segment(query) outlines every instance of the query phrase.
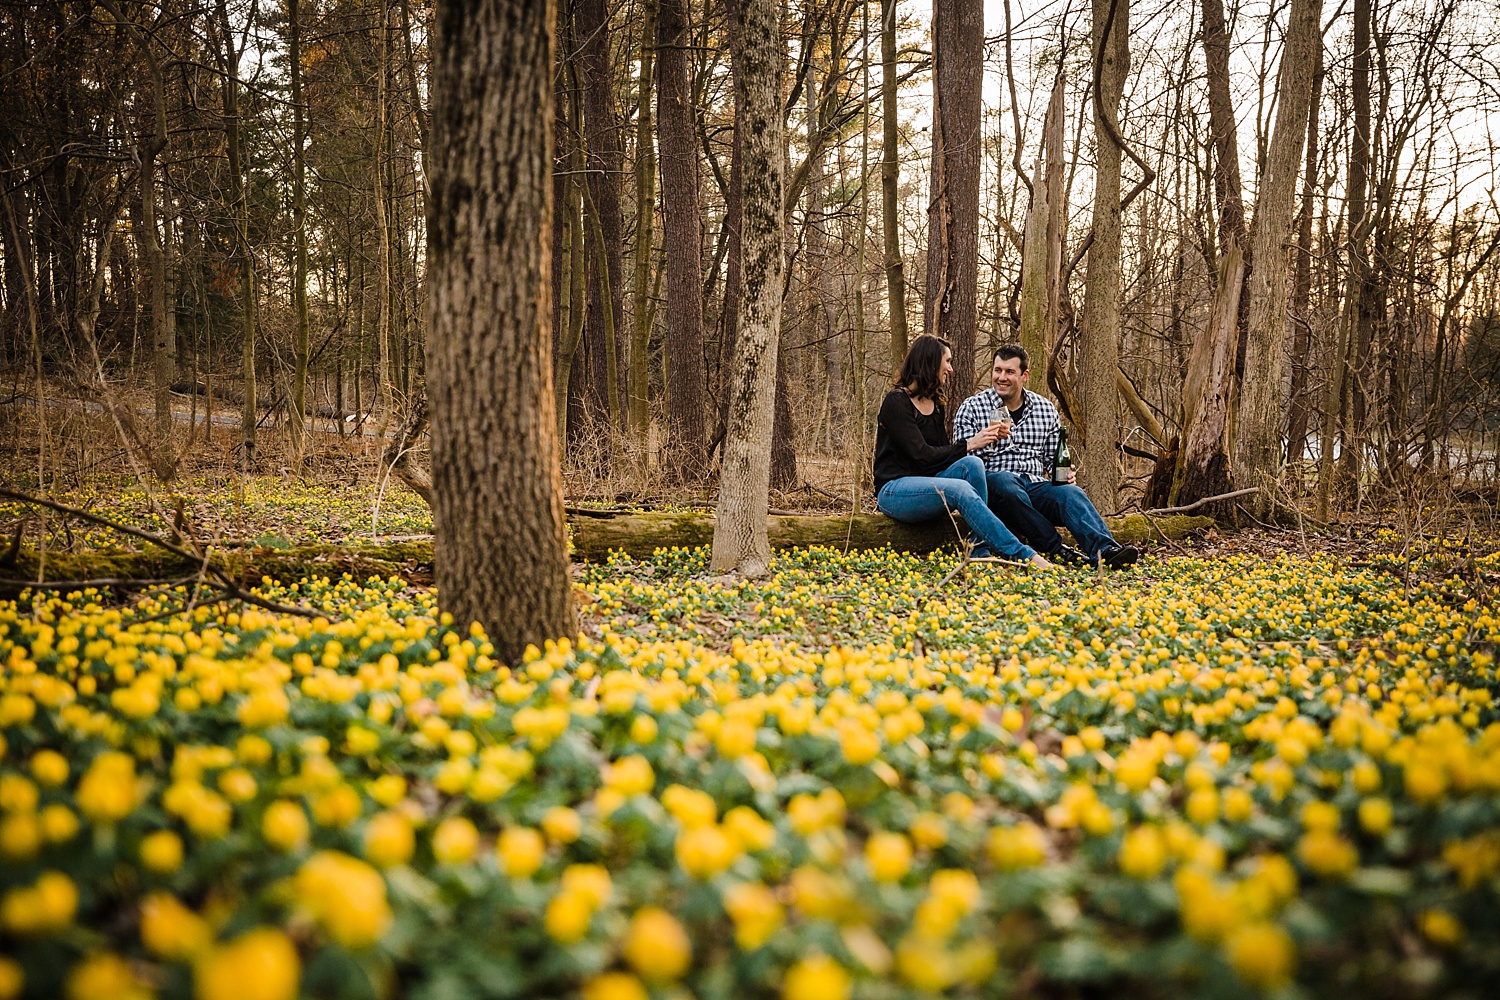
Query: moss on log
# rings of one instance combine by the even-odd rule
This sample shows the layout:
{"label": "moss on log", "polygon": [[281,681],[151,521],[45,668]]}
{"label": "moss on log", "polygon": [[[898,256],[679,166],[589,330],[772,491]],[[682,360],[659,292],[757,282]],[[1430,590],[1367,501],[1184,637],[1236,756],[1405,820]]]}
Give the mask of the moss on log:
{"label": "moss on log", "polygon": [[[399,576],[418,583],[430,582],[433,553],[432,541],[420,539],[385,544],[311,545],[282,549],[234,549],[213,553],[218,564],[230,570],[241,583],[253,583],[263,576],[289,581],[313,576],[367,578],[371,576]],[[772,546],[777,549],[819,546],[856,550],[884,547],[924,554],[945,547],[956,547],[961,525],[940,521],[908,526],[877,513],[846,515],[771,516],[768,527]],[[575,560],[601,562],[614,550],[639,559],[649,558],[655,550],[674,547],[692,548],[711,544],[715,518],[707,513],[644,513],[579,516],[569,520]],[[46,554],[46,581],[137,580],[176,579],[195,575],[200,566],[148,545],[141,550],[103,549],[84,553],[50,552]],[[1210,517],[1178,515],[1152,519],[1136,515],[1107,519],[1114,536],[1123,542],[1151,544],[1164,538],[1177,540],[1216,524]],[[0,597],[15,597],[24,582],[37,579],[38,557],[33,548],[23,546],[11,564],[0,568]]]}

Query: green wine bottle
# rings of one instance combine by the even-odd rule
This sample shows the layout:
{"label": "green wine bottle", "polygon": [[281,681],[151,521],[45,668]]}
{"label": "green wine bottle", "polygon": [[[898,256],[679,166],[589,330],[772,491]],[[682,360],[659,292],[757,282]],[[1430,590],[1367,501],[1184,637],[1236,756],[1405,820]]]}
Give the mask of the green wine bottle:
{"label": "green wine bottle", "polygon": [[1052,484],[1057,485],[1064,485],[1068,483],[1072,464],[1070,451],[1067,444],[1065,427],[1059,427],[1059,440],[1056,452],[1052,474]]}

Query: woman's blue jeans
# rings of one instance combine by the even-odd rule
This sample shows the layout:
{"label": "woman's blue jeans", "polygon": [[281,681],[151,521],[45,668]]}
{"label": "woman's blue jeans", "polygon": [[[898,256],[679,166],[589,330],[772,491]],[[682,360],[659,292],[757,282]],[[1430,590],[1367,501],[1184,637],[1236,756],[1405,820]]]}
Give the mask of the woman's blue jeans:
{"label": "woman's blue jeans", "polygon": [[886,482],[877,495],[877,507],[883,513],[904,523],[915,523],[946,516],[950,510],[958,513],[984,546],[997,555],[1021,561],[1029,561],[1036,551],[1020,541],[989,508],[985,466],[978,457],[971,455],[961,459],[935,477],[903,477]]}

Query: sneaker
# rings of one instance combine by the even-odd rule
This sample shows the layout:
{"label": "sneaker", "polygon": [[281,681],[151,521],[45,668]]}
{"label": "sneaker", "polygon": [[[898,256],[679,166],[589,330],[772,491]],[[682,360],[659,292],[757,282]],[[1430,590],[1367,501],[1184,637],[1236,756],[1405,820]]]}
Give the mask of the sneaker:
{"label": "sneaker", "polygon": [[1047,558],[1057,563],[1069,566],[1080,567],[1090,567],[1095,564],[1085,553],[1071,546],[1064,545],[1056,551],[1051,553],[1046,553]]}
{"label": "sneaker", "polygon": [[1112,569],[1122,569],[1136,563],[1139,558],[1139,551],[1134,545],[1124,544],[1101,550],[1100,559],[1104,565]]}

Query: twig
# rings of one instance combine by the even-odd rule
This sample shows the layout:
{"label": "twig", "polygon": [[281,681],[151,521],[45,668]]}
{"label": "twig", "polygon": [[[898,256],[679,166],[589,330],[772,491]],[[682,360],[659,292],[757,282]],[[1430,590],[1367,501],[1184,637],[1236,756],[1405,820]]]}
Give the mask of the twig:
{"label": "twig", "polygon": [[1258,486],[1203,498],[1187,505],[1163,508],[1158,508],[1142,512],[1146,514],[1155,514],[1160,515],[1186,513],[1211,503],[1233,499],[1254,494],[1261,490]]}
{"label": "twig", "polygon": [[228,571],[212,562],[207,551],[201,554],[189,551],[153,533],[129,526],[98,515],[51,500],[32,496],[0,485],[0,496],[39,506],[77,517],[153,544],[189,562],[202,562],[201,572],[214,577],[219,588],[229,597],[277,613],[311,618],[324,617],[332,621],[335,617],[317,609],[282,604],[262,598],[247,590],[234,580]]}

